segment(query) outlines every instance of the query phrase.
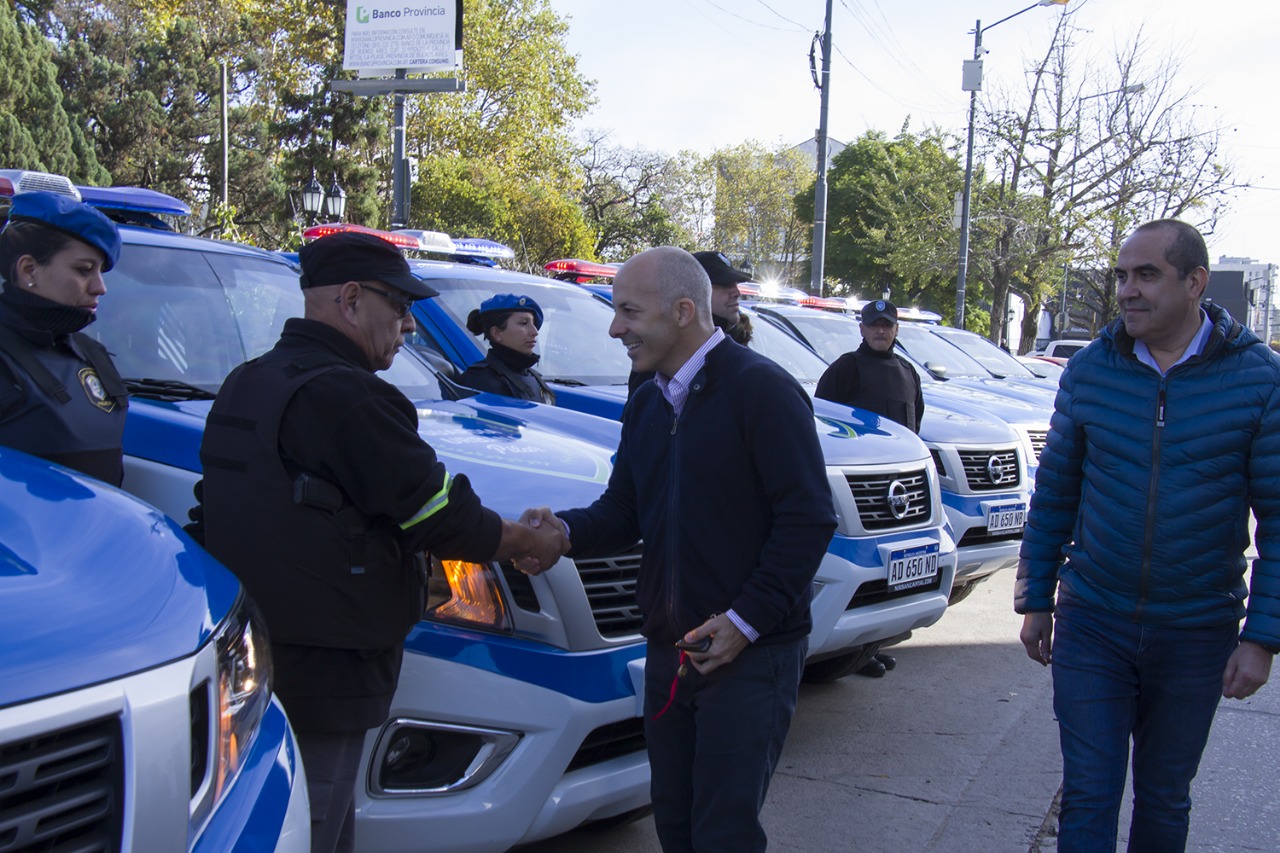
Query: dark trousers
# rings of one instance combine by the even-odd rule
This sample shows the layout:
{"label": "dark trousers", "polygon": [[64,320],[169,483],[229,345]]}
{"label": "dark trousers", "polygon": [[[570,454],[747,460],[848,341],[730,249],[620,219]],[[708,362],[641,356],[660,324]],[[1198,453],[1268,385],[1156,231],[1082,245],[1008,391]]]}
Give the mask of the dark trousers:
{"label": "dark trousers", "polygon": [[306,775],[311,817],[311,853],[352,853],[354,849],[354,804],[355,784],[365,734],[364,730],[332,733],[296,732]]}
{"label": "dark trousers", "polygon": [[1229,657],[1238,643],[1236,623],[1193,629],[1145,626],[1110,614],[1068,603],[1060,606],[1056,616],[1053,649],[1054,710],[1059,722],[1064,774],[1058,845],[1060,853],[1115,851],[1131,741],[1134,799],[1128,850],[1149,853],[1175,853],[1185,848],[1191,807],[1190,791],[1221,695],[1223,674]]}
{"label": "dark trousers", "polygon": [[[657,835],[665,853],[747,853],[766,850],[766,836],[758,817],[794,713],[807,642],[804,638],[784,643],[748,646],[732,663],[703,677],[690,666],[685,677],[677,679],[678,653],[670,643],[648,643],[645,676],[645,728],[651,771],[651,791]],[[674,678],[676,682],[675,699],[668,704]]]}

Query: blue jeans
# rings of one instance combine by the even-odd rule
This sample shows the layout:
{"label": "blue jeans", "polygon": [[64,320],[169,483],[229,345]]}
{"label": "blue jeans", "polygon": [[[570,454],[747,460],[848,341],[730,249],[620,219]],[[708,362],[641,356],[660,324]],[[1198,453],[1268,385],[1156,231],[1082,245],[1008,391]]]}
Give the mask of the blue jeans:
{"label": "blue jeans", "polygon": [[1059,853],[1116,851],[1118,817],[1123,797],[1131,737],[1134,803],[1128,850],[1165,852],[1185,850],[1191,804],[1190,791],[1220,698],[1224,668],[1238,641],[1238,623],[1193,629],[1149,626],[1069,602],[1058,605],[1052,651],[1054,709],[1059,723],[1064,772],[1058,846]]}
{"label": "blue jeans", "polygon": [[[645,731],[651,767],[651,790],[656,831],[664,853],[755,853],[766,850],[766,836],[758,817],[794,713],[807,642],[804,638],[776,644],[749,645],[733,662],[703,677],[690,666],[685,677],[676,679],[678,653],[670,643],[648,642],[645,678]],[[670,699],[673,678],[676,682],[675,699]]]}

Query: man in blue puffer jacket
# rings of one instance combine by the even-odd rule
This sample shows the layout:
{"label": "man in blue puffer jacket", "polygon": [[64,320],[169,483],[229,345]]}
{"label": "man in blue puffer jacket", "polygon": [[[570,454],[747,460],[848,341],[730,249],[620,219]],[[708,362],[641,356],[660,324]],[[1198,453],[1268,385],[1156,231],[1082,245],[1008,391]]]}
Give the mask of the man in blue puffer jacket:
{"label": "man in blue puffer jacket", "polygon": [[[1224,309],[1199,302],[1208,280],[1208,251],[1197,229],[1176,220],[1159,220],[1139,227],[1120,249],[1116,270],[1121,318],[1069,362],[1060,387],[1023,540],[1014,608],[1025,617],[1020,637],[1032,659],[1053,667],[1055,713],[1059,721],[1064,770],[1058,849],[1062,851],[1114,851],[1131,737],[1133,742],[1134,805],[1128,850],[1173,851],[1185,849],[1190,811],[1189,793],[1220,697],[1246,698],[1267,682],[1273,657],[1280,645],[1280,359]],[[1245,580],[1249,509],[1256,515],[1258,555],[1248,588]]]}

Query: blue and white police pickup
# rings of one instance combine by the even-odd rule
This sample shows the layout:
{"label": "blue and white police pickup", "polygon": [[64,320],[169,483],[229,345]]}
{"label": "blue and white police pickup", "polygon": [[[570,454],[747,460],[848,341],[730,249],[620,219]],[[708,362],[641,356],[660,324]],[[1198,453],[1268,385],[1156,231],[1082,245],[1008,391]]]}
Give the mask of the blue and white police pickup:
{"label": "blue and white police pickup", "polygon": [[[357,796],[356,847],[381,851],[500,851],[567,831],[585,823],[643,813],[650,800],[641,711],[643,652],[634,595],[638,548],[591,562],[563,560],[541,576],[529,578],[509,566],[432,561],[428,609],[408,637],[400,684],[388,720],[367,738]],[[285,319],[303,313],[297,268],[273,252],[166,231],[156,213],[183,214],[181,201],[140,190],[79,188],[82,198],[123,223],[121,260],[105,277],[108,292],[89,331],[105,343],[133,393],[125,432],[125,488],[181,520],[194,502],[191,489],[200,476],[199,443],[212,398],[229,370],[273,346]],[[535,505],[589,503],[604,490],[620,430],[615,422],[550,407],[501,399],[457,399],[458,391],[410,352],[402,352],[385,376],[417,404],[421,432],[451,471],[466,473],[483,502],[509,518]]]}
{"label": "blue and white police pickup", "polygon": [[[1026,462],[1030,457],[1028,421],[1039,427],[1042,416],[1032,406],[979,390],[949,387],[920,369],[925,408],[919,435],[929,448],[938,470],[947,517],[958,543],[958,568],[950,602],[955,605],[991,574],[1016,566],[1033,481]],[[861,344],[857,320],[848,315],[793,305],[756,304],[751,309],[757,317],[756,328],[774,325],[817,354],[811,358],[793,357],[808,380],[815,383],[827,364]]]}
{"label": "blue and white police pickup", "polygon": [[[839,526],[815,579],[806,680],[829,681],[859,669],[884,641],[937,622],[944,612],[955,575],[956,549],[946,523],[936,470],[926,447],[908,430],[876,416],[817,401],[815,423],[825,459]],[[556,390],[558,406],[620,420],[624,404],[630,363],[623,348],[607,336],[613,308],[605,301],[574,284],[498,269],[482,263],[411,259],[411,269],[441,293],[440,297],[415,304],[418,328],[410,341],[435,361],[445,361],[459,371],[485,355],[480,344],[464,327],[466,314],[495,292],[532,295],[547,317],[539,333],[540,371]],[[491,405],[507,398],[482,393],[474,399]]]}
{"label": "blue and white police pickup", "polygon": [[283,710],[272,695],[269,647],[253,607],[235,578],[158,511],[98,480],[0,446],[0,849],[14,853],[41,851],[285,851],[303,853],[311,848],[306,788],[296,744]]}

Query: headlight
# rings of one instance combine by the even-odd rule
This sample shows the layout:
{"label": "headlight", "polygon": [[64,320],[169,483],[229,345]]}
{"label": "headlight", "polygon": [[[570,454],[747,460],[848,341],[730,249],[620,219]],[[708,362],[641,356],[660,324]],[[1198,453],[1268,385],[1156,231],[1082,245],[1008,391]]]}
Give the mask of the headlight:
{"label": "headlight", "polygon": [[492,565],[457,561],[440,560],[432,556],[430,563],[426,614],[428,618],[501,631],[511,631],[509,612],[498,576]]}
{"label": "headlight", "polygon": [[217,663],[214,800],[220,799],[227,786],[239,770],[270,702],[272,681],[269,641],[260,616],[250,600],[242,596],[236,607],[224,622],[216,637]]}

